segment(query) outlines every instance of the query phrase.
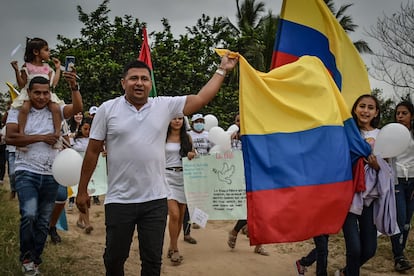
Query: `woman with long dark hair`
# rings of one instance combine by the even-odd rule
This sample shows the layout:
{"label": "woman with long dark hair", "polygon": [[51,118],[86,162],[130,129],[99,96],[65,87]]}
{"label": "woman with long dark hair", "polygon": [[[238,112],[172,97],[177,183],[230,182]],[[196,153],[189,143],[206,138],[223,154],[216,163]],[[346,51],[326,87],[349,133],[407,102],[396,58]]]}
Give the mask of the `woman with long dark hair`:
{"label": "woman with long dark hair", "polygon": [[167,131],[165,150],[166,160],[166,170],[165,174],[170,190],[168,198],[168,209],[169,221],[168,225],[170,240],[168,251],[168,257],[170,258],[173,265],[180,265],[183,259],[179,252],[177,243],[183,222],[186,205],[186,199],[184,191],[184,186],[182,162],[182,157],[194,158],[195,154],[192,143],[191,138],[187,133],[184,121],[183,116],[177,116],[171,121]]}

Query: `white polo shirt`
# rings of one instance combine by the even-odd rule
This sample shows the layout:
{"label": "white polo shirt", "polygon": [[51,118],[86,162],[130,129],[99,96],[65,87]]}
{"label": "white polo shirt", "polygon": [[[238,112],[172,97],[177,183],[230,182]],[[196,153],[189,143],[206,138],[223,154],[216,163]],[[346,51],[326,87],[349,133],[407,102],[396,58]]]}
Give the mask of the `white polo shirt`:
{"label": "white polo shirt", "polygon": [[125,99],[125,95],[117,98],[107,101],[100,106],[93,120],[89,139],[106,140],[108,172],[108,188],[104,203],[139,203],[168,197],[168,186],[164,175],[165,167],[165,151],[166,135],[169,123],[178,114],[182,114],[187,96],[171,97],[161,97],[149,98],[147,102],[139,111]]}

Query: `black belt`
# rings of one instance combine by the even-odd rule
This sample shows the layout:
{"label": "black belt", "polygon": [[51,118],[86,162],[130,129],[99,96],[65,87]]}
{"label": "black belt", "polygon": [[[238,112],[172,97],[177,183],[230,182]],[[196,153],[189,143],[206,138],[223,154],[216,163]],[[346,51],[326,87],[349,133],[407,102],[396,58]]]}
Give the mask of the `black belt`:
{"label": "black belt", "polygon": [[166,170],[175,171],[175,172],[179,172],[183,171],[183,168],[181,167],[169,167],[167,168],[166,169]]}

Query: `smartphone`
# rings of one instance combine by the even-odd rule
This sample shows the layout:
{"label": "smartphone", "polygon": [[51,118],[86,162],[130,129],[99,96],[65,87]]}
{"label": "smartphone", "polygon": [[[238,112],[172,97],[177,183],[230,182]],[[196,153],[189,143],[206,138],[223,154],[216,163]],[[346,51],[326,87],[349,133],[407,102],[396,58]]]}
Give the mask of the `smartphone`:
{"label": "smartphone", "polygon": [[70,72],[72,71],[72,68],[75,64],[75,57],[73,56],[66,56],[65,61],[65,71]]}

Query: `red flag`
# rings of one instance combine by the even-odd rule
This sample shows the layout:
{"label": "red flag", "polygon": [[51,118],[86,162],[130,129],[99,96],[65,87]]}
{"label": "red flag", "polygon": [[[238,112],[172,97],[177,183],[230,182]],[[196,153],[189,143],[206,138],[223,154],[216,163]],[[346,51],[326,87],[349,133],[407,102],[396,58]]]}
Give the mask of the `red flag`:
{"label": "red flag", "polygon": [[138,60],[140,60],[144,62],[148,65],[151,70],[152,88],[149,95],[150,97],[154,97],[157,96],[153,71],[153,69],[151,57],[150,50],[148,42],[147,32],[145,27],[144,26],[142,30],[143,34],[143,41],[139,55]]}

